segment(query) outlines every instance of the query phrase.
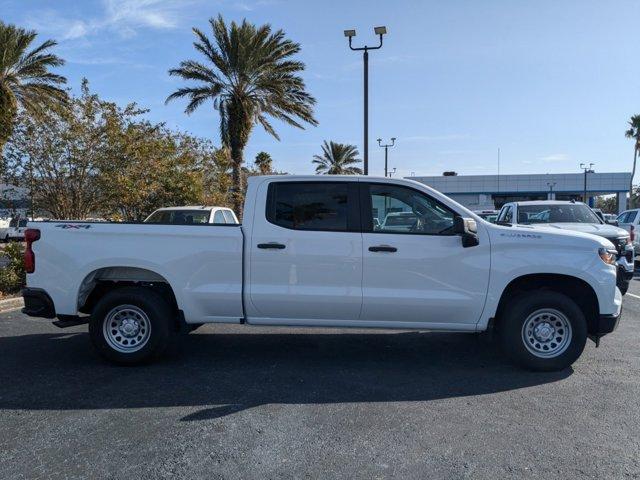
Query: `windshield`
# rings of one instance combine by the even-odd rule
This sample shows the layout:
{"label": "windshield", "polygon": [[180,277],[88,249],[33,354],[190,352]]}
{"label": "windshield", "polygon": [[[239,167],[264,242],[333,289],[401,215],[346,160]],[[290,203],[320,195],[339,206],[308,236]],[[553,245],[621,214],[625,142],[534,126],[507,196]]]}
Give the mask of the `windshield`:
{"label": "windshield", "polygon": [[210,210],[161,210],[155,212],[146,219],[144,223],[182,224],[204,224],[209,223]]}
{"label": "windshield", "polygon": [[518,224],[525,224],[556,223],[594,223],[598,224],[602,223],[598,216],[586,205],[582,204],[562,204],[550,205],[543,204],[539,205],[522,205],[518,207]]}

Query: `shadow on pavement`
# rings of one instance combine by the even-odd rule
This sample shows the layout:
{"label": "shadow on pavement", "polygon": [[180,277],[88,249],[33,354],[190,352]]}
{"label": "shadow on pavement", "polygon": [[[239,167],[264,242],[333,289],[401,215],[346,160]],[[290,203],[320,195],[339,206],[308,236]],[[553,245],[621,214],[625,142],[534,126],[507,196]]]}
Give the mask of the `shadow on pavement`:
{"label": "shadow on pavement", "polygon": [[319,334],[272,333],[222,334],[200,333],[180,338],[168,353],[156,363],[141,367],[118,367],[105,363],[92,352],[86,332],[28,335],[0,338],[0,409],[115,409],[182,406],[203,407],[182,419],[188,421],[216,418],[267,403],[299,404],[318,403],[419,401],[487,394],[558,381],[570,376],[572,369],[554,373],[531,373],[507,364],[495,346],[473,335],[433,333]]}

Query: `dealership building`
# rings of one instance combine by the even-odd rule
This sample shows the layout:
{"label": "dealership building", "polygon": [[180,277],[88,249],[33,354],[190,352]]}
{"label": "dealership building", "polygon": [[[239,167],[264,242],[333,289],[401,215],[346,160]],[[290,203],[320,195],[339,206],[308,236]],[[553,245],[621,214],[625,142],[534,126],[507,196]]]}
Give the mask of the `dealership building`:
{"label": "dealership building", "polygon": [[[561,174],[486,175],[414,176],[406,178],[423,183],[443,193],[472,210],[487,209],[500,209],[506,202],[553,199],[560,200],[582,200],[585,188],[585,173],[567,173]],[[586,176],[586,190],[589,204],[593,207],[596,196],[616,194],[617,212],[625,211],[631,177],[631,173],[602,173],[588,172]]]}

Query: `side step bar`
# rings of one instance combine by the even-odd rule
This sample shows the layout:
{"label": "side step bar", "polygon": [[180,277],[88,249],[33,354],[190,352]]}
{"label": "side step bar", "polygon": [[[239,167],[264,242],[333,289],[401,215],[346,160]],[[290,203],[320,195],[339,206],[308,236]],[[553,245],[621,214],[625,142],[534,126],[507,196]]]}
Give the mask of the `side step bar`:
{"label": "side step bar", "polygon": [[60,328],[66,328],[86,324],[88,324],[90,317],[88,316],[84,317],[69,315],[58,315],[58,320],[51,323],[56,326]]}

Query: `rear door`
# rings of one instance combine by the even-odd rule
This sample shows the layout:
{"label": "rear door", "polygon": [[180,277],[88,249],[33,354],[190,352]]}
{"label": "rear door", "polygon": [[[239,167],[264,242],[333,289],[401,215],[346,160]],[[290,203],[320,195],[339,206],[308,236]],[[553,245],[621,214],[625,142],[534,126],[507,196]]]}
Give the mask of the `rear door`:
{"label": "rear door", "polygon": [[267,198],[265,205],[255,209],[251,236],[248,247],[250,256],[249,295],[251,305],[247,306],[249,323],[288,324],[329,324],[333,321],[355,321],[359,318],[362,301],[362,235],[360,231],[358,183],[349,181],[281,181],[265,183],[259,187],[257,198]]}
{"label": "rear door", "polygon": [[[388,183],[362,182],[361,195],[363,226],[363,304],[361,320],[367,322],[384,322],[393,327],[414,327],[418,324],[440,328],[469,329],[479,320],[483,309],[488,286],[490,267],[490,247],[484,227],[478,225],[480,245],[463,249],[461,238],[453,232],[455,212],[426,193],[408,186]],[[381,219],[390,218],[390,213],[404,221],[382,223]]]}

